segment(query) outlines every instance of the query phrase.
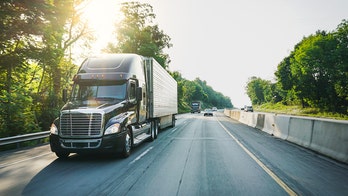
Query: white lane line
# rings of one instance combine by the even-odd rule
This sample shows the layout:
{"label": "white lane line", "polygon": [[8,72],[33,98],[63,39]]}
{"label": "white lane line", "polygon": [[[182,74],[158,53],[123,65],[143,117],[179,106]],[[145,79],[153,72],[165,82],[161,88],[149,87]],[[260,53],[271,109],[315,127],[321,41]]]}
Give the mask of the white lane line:
{"label": "white lane line", "polygon": [[24,159],[14,162],[6,164],[2,164],[0,165],[0,169],[3,168],[17,164],[23,162],[38,158],[44,156],[49,155],[47,154],[52,154],[52,152],[48,152],[48,153],[43,154],[32,157],[25,159]]}
{"label": "white lane line", "polygon": [[154,148],[152,147],[149,148],[137,157],[132,161],[128,164],[134,164],[135,162],[139,160],[144,156],[151,150]]}
{"label": "white lane line", "polygon": [[225,131],[225,132],[231,136],[233,140],[235,140],[238,145],[257,163],[269,176],[285,190],[288,194],[292,196],[296,196],[297,195],[295,191],[294,191],[283,181],[274,173],[264,164],[252,153],[240,142],[237,139],[233,134],[228,131],[226,127],[222,125],[220,121],[218,121],[220,125]]}

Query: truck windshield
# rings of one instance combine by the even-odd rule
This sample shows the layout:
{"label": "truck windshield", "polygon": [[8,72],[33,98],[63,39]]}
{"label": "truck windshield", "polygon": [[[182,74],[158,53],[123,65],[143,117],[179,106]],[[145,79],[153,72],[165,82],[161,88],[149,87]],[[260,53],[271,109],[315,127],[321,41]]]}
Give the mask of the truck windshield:
{"label": "truck windshield", "polygon": [[74,87],[72,97],[72,101],[81,101],[83,105],[84,104],[88,105],[93,104],[97,104],[98,105],[100,104],[120,102],[126,98],[126,83],[123,84],[99,85],[82,84],[84,83],[81,84],[75,84]]}

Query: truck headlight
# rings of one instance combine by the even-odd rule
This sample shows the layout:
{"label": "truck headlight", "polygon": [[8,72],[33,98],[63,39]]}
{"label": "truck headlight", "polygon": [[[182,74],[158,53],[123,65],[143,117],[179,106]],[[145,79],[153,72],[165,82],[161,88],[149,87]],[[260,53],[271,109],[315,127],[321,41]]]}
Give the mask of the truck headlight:
{"label": "truck headlight", "polygon": [[54,123],[53,122],[50,128],[50,133],[56,135],[58,135],[58,129]]}
{"label": "truck headlight", "polygon": [[120,132],[121,128],[121,125],[118,123],[116,123],[110,126],[106,129],[104,134],[107,135],[116,133]]}

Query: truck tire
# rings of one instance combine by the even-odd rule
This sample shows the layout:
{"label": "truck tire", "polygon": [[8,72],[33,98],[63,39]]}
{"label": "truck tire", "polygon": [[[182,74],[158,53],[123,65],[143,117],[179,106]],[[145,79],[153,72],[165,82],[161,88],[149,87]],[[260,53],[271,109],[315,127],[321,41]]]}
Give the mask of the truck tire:
{"label": "truck tire", "polygon": [[131,153],[132,145],[132,136],[130,128],[127,128],[127,132],[125,138],[124,145],[122,153],[122,156],[125,158],[129,157]]}
{"label": "truck tire", "polygon": [[175,127],[176,119],[174,114],[172,117],[172,125],[171,126],[172,128]]}
{"label": "truck tire", "polygon": [[159,124],[157,120],[155,120],[154,124],[155,122],[155,138],[156,140],[158,135],[159,129]]}
{"label": "truck tire", "polygon": [[157,137],[158,132],[158,128],[156,120],[155,120],[151,122],[150,133],[151,134],[150,141],[154,141]]}
{"label": "truck tire", "polygon": [[67,159],[70,153],[68,152],[55,152],[56,156],[61,159]]}

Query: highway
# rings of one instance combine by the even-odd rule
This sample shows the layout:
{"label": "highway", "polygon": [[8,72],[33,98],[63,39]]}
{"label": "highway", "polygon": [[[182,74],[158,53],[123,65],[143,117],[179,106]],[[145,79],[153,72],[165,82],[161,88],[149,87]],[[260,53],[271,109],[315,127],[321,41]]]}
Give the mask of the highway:
{"label": "highway", "polygon": [[42,145],[37,147],[5,152],[0,153],[0,195],[111,195],[162,195],[174,196],[199,195],[322,195],[348,195],[348,165],[340,163],[293,144],[271,136],[263,132],[240,123],[225,116],[220,112],[214,112],[214,117],[205,117],[201,114],[187,114],[177,115],[176,127],[162,130],[154,142],[145,142],[133,149],[131,156],[125,159],[99,155],[81,155],[73,154],[66,160],[60,160],[50,150],[49,145]]}

